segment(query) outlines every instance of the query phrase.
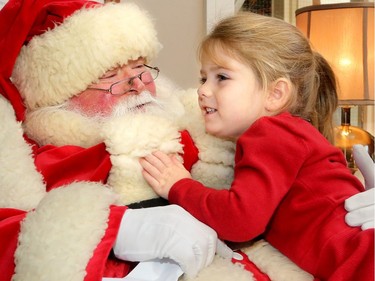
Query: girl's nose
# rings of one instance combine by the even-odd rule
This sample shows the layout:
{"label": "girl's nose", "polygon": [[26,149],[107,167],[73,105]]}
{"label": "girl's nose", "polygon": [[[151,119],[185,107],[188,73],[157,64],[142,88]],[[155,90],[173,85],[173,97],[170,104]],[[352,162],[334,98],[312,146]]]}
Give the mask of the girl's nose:
{"label": "girl's nose", "polygon": [[211,95],[209,90],[207,86],[204,84],[203,84],[199,87],[198,87],[197,91],[199,98],[205,97],[209,97]]}

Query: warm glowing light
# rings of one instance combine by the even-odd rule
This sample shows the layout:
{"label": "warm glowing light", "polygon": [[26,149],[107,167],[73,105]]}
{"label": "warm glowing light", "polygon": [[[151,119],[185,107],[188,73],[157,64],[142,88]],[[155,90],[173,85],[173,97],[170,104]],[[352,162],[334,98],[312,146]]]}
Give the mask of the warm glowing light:
{"label": "warm glowing light", "polygon": [[346,67],[350,66],[352,63],[352,61],[348,58],[341,58],[339,61],[339,63],[341,66]]}
{"label": "warm glowing light", "polygon": [[339,105],[373,105],[374,101],[374,2],[362,2],[354,3],[354,1],[347,3],[342,3],[307,6],[296,11],[296,25],[311,41],[314,48],[324,56],[330,63],[336,75],[340,89],[339,96]]}

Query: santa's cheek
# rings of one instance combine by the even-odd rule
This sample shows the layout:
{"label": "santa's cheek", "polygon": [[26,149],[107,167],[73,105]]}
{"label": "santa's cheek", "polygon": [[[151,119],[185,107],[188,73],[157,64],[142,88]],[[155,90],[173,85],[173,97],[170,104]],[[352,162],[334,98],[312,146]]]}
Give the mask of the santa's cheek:
{"label": "santa's cheek", "polygon": [[154,82],[153,82],[151,83],[147,85],[146,85],[145,89],[150,92],[150,94],[154,97],[158,96],[156,94],[156,86]]}

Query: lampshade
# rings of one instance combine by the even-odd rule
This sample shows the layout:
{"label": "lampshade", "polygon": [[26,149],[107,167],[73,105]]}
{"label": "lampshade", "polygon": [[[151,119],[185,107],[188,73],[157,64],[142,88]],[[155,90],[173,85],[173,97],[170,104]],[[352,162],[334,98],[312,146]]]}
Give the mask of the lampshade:
{"label": "lampshade", "polygon": [[296,25],[310,40],[315,50],[322,54],[331,65],[338,79],[339,97],[339,104],[344,105],[348,104],[353,105],[360,105],[373,104],[374,100],[374,3],[343,3],[341,4],[313,5],[296,10]]}
{"label": "lampshade", "polygon": [[341,149],[345,156],[349,169],[354,173],[358,170],[353,157],[353,146],[357,144],[361,144],[365,146],[370,156],[374,159],[374,137],[366,131],[350,124],[350,105],[374,105],[374,3],[344,3],[340,4],[314,5],[296,10],[296,26],[309,38],[314,49],[324,56],[331,66],[337,78],[339,102],[341,106],[341,125],[334,128],[334,144]]}

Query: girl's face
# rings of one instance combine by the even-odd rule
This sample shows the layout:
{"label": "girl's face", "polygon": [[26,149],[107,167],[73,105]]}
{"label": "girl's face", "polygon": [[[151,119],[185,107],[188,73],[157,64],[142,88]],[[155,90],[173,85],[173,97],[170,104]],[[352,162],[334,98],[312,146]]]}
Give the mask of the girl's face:
{"label": "girl's face", "polygon": [[267,115],[265,107],[265,95],[256,78],[255,74],[249,66],[218,50],[217,56],[223,61],[223,65],[218,65],[206,56],[202,56],[201,77],[202,85],[198,88],[199,104],[205,120],[205,128],[208,133],[222,138],[237,139],[260,117]]}

